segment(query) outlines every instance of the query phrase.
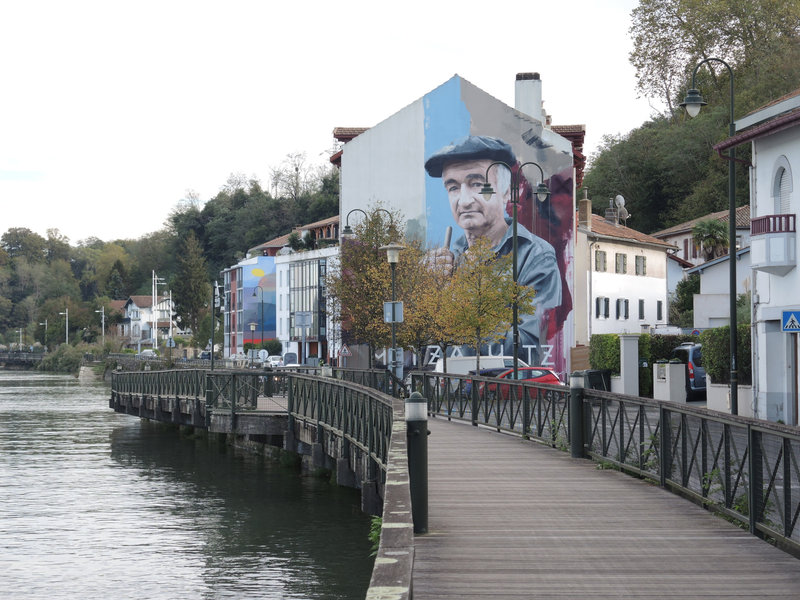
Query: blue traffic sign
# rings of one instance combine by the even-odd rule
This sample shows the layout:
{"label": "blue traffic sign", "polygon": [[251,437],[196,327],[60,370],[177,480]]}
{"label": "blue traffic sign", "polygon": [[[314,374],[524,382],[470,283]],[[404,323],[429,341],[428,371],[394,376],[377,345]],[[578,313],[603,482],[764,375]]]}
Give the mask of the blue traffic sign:
{"label": "blue traffic sign", "polygon": [[800,310],[796,310],[792,311],[782,311],[782,332],[800,332]]}

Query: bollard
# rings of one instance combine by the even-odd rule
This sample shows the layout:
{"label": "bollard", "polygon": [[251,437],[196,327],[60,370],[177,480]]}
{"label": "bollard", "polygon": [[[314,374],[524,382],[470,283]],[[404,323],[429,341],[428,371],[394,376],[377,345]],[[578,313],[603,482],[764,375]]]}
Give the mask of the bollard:
{"label": "bollard", "polygon": [[571,374],[570,379],[569,427],[570,435],[570,448],[572,458],[584,458],[583,403],[584,371],[576,371]]}
{"label": "bollard", "polygon": [[428,460],[427,437],[429,433],[427,426],[427,400],[418,392],[413,392],[405,401],[405,417],[407,429],[407,448],[410,492],[412,507],[413,530],[415,534],[427,533],[428,527]]}

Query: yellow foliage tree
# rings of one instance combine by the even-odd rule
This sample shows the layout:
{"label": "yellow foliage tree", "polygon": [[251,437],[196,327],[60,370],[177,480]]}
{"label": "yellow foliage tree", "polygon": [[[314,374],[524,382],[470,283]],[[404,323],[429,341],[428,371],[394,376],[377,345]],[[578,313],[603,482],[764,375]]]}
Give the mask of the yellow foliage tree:
{"label": "yellow foliage tree", "polygon": [[516,299],[519,314],[533,314],[535,310],[533,303],[535,292],[532,288],[513,282],[512,255],[497,256],[488,240],[481,238],[475,242],[463,256],[451,280],[443,292],[447,298],[443,317],[448,326],[453,343],[463,343],[473,347],[477,357],[476,369],[480,369],[480,352],[482,346],[502,340],[512,324],[512,312],[510,307]]}

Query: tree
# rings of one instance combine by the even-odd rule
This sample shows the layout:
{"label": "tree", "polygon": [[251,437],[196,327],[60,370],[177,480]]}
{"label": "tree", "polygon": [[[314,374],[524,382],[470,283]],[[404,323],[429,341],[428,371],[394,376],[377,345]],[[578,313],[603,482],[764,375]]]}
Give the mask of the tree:
{"label": "tree", "polygon": [[194,234],[190,233],[184,242],[181,254],[178,258],[178,269],[172,287],[176,311],[183,321],[189,325],[195,334],[199,331],[199,324],[209,300],[210,294],[206,264],[200,245]]}
{"label": "tree", "polygon": [[450,324],[454,342],[467,344],[473,347],[477,355],[476,369],[480,370],[480,356],[482,346],[496,342],[504,338],[512,323],[510,305],[516,300],[520,314],[533,314],[535,310],[533,303],[535,292],[532,288],[513,282],[511,255],[497,256],[488,240],[480,237],[463,256],[463,260],[456,270],[449,285],[443,291],[446,298],[446,319]]}
{"label": "tree", "polygon": [[404,238],[399,227],[400,219],[399,213],[392,213],[390,218],[383,209],[376,207],[367,211],[367,217],[354,226],[354,237],[343,241],[340,247],[339,268],[331,271],[328,277],[328,289],[331,299],[339,308],[339,318],[346,341],[369,344],[370,348],[385,347],[390,343],[390,326],[383,322],[383,303],[391,299],[391,276],[385,253],[380,247]]}
{"label": "tree", "polygon": [[[691,71],[699,61],[711,57],[723,59],[733,67],[748,70],[749,84],[759,97],[767,87],[778,96],[797,87],[775,88],[797,81],[800,26],[800,5],[794,0],[640,0],[639,6],[632,11],[631,36],[635,46],[629,58],[636,70],[639,91],[643,96],[660,99],[667,108],[667,117],[675,114],[675,101],[690,82]],[[726,79],[711,73],[714,89],[704,93],[715,99],[725,100]]]}
{"label": "tree", "polygon": [[700,293],[700,274],[694,273],[677,283],[674,299],[670,304],[669,313],[669,321],[671,324],[686,328],[693,327],[693,309],[694,295]]}
{"label": "tree", "polygon": [[692,234],[695,247],[702,251],[705,257],[706,261],[714,259],[727,253],[729,244],[727,227],[727,224],[717,219],[705,219],[696,223],[692,228]]}

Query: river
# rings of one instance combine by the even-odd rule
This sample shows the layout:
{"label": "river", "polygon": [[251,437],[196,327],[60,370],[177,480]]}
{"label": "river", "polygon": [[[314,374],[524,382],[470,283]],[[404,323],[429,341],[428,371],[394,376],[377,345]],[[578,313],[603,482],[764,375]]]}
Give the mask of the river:
{"label": "river", "polygon": [[201,437],[182,435],[175,429],[113,412],[108,406],[109,386],[102,383],[80,383],[73,377],[32,372],[0,371],[0,598],[60,599],[65,598],[98,599],[256,598],[263,599],[364,599],[372,567],[368,537],[370,519],[359,510],[359,492],[296,473],[268,460],[246,454]]}

